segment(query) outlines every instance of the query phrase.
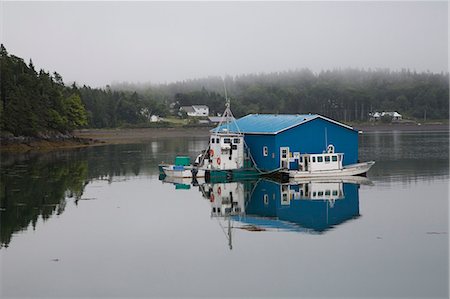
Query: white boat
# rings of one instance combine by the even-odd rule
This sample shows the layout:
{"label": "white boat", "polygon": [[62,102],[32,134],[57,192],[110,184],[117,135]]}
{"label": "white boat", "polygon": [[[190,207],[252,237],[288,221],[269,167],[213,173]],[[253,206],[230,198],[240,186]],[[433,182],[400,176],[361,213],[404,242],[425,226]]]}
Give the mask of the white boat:
{"label": "white boat", "polygon": [[190,167],[188,168],[184,166],[168,165],[170,166],[166,166],[162,167],[163,170],[165,175],[170,177],[179,178],[192,178],[192,170]]}
{"label": "white boat", "polygon": [[353,176],[362,175],[368,172],[369,170],[375,163],[374,161],[364,162],[342,166],[344,153],[334,153],[334,145],[329,145],[326,153],[318,154],[303,154],[299,156],[298,163],[298,169],[291,170],[287,170],[290,178],[328,177],[334,177]]}
{"label": "white boat", "polygon": [[185,166],[170,165],[166,166],[163,166],[162,168],[165,175],[169,177],[180,178],[193,178],[191,177],[203,178],[205,175],[205,171],[206,170],[191,166]]}

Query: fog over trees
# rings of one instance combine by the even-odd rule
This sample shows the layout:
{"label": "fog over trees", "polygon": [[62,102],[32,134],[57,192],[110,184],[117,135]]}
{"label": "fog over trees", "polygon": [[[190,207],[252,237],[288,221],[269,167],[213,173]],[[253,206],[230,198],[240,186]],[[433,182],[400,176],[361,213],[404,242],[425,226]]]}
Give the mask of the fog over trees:
{"label": "fog over trees", "polygon": [[410,70],[392,71],[385,69],[368,70],[358,69],[336,69],[314,73],[308,69],[304,69],[273,73],[248,74],[232,77],[211,77],[158,85],[125,83],[115,83],[105,88],[92,88],[88,86],[79,86],[75,83],[70,86],[65,85],[61,76],[57,72],[35,71],[32,60],[27,64],[20,58],[8,53],[2,44],[1,49],[1,81],[0,100],[1,130],[12,134],[34,136],[46,131],[67,132],[79,128],[112,128],[127,125],[138,125],[147,123],[150,115],[169,116],[178,116],[178,107],[189,105],[208,105],[212,115],[221,114],[225,108],[224,84],[226,87],[232,110],[237,117],[252,113],[266,113],[295,114],[316,113],[344,122],[367,121],[371,111],[397,111],[407,118],[418,119],[448,119],[449,111],[449,73],[414,72]]}

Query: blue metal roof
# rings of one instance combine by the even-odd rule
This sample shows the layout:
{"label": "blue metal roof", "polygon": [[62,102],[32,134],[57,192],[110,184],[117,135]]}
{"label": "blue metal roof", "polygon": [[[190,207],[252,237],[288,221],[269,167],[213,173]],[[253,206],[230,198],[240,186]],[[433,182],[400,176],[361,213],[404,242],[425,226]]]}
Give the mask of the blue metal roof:
{"label": "blue metal roof", "polygon": [[228,128],[229,132],[253,133],[256,134],[276,134],[280,132],[296,126],[300,124],[319,117],[351,129],[353,128],[316,114],[298,114],[294,115],[282,114],[250,114],[231,123],[229,125],[225,124],[210,131],[213,132],[224,132]]}

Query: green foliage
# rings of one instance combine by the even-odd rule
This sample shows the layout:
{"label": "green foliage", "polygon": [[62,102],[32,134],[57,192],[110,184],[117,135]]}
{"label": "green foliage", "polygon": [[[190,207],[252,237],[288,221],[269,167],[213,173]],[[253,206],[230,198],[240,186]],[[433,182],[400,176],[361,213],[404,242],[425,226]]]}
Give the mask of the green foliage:
{"label": "green foliage", "polygon": [[30,136],[37,135],[42,132],[60,132],[64,133],[83,126],[87,125],[87,113],[80,98],[72,88],[65,87],[61,76],[55,71],[53,76],[43,70],[36,72],[32,61],[27,66],[22,59],[13,55],[9,55],[3,45],[0,46],[0,55],[1,75],[0,79],[1,121],[0,125],[2,131],[10,132],[17,136],[21,135]]}
{"label": "green foliage", "polygon": [[[60,74],[56,72],[52,74],[41,70],[37,73],[31,60],[27,66],[21,58],[9,54],[1,44],[0,108],[1,130],[11,132],[16,135],[35,135],[42,131],[56,131],[65,132],[82,127],[106,128],[121,127],[145,127],[150,125],[149,118],[153,115],[165,117],[170,115],[178,117],[179,107],[194,105],[208,105],[211,115],[217,115],[223,112],[225,108],[224,83],[222,78],[213,77],[159,85],[134,85],[128,83],[102,89],[85,86],[79,87],[75,83],[70,87],[66,87]],[[371,111],[397,111],[407,118],[447,119],[449,114],[449,74],[419,73],[403,70],[395,73],[388,70],[358,70],[352,69],[325,71],[315,74],[308,69],[266,74],[252,74],[224,79],[234,116],[240,117],[252,113],[318,113],[340,121],[366,121]],[[185,113],[182,117],[189,119]]]}
{"label": "green foliage", "polygon": [[[374,70],[360,70],[352,69],[325,71],[315,74],[307,70],[303,70],[264,74],[254,74],[225,78],[225,81],[233,112],[238,117],[251,113],[317,113],[342,121],[368,121],[369,112],[376,111],[397,111],[405,117],[423,118],[425,114],[428,119],[447,119],[449,114],[449,93],[448,74],[418,73],[405,70],[394,72],[382,69]],[[222,78],[216,77],[210,77],[205,79],[192,80],[157,86],[146,87],[141,85],[115,85],[115,89],[125,88],[149,95],[153,93],[164,94],[166,99],[174,104],[173,113],[177,112],[178,107],[187,105],[202,104],[209,106],[211,116],[224,111],[225,98]]]}

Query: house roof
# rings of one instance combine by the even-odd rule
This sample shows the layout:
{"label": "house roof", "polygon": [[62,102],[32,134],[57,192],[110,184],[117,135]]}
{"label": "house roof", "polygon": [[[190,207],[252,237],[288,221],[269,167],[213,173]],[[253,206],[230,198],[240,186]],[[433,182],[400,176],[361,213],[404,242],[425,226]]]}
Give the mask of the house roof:
{"label": "house roof", "polygon": [[208,109],[208,106],[204,105],[193,105],[192,107],[195,109]]}
{"label": "house roof", "polygon": [[179,108],[187,113],[192,113],[196,111],[194,110],[193,106],[183,106]]}
{"label": "house roof", "polygon": [[213,132],[223,132],[225,128],[230,132],[238,132],[250,134],[276,134],[307,122],[317,118],[321,118],[349,129],[353,130],[353,128],[349,126],[317,114],[298,114],[294,115],[282,114],[250,114],[231,123],[229,125],[225,124],[210,131]]}

